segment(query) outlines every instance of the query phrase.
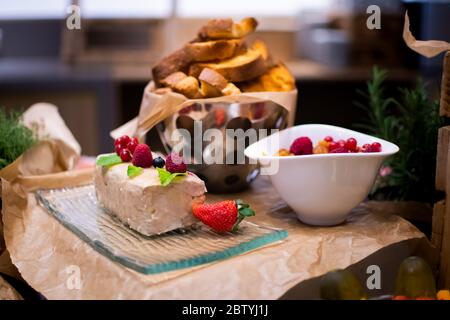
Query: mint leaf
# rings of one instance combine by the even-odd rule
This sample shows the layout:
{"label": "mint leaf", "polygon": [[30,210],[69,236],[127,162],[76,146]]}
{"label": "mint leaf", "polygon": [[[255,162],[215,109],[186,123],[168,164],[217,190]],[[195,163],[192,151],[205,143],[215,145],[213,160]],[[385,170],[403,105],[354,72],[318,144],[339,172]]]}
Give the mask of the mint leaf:
{"label": "mint leaf", "polygon": [[175,178],[188,175],[186,174],[188,173],[171,173],[164,169],[160,168],[157,167],[156,169],[158,173],[161,185],[164,186],[166,186],[170,184]]}
{"label": "mint leaf", "polygon": [[127,169],[127,173],[128,177],[132,178],[136,176],[137,176],[143,172],[143,168],[134,166],[135,165],[129,165]]}
{"label": "mint leaf", "polygon": [[111,166],[117,164],[122,163],[122,161],[120,157],[116,154],[112,154],[108,155],[102,156],[97,159],[96,164],[100,166]]}

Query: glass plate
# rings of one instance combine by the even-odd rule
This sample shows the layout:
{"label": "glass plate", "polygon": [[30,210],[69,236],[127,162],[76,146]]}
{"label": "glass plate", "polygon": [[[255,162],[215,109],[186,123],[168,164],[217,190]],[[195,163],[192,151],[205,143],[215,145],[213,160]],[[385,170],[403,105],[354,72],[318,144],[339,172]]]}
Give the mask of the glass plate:
{"label": "glass plate", "polygon": [[284,230],[265,227],[244,221],[240,225],[239,231],[235,233],[219,234],[200,223],[196,224],[190,228],[172,231],[161,235],[145,236],[131,229],[109,214],[98,204],[93,185],[79,187],[36,191],[37,199],[51,214],[65,226],[80,237],[96,250],[107,257],[125,266],[145,274],[153,274],[191,267],[231,257],[286,238],[288,233]]}

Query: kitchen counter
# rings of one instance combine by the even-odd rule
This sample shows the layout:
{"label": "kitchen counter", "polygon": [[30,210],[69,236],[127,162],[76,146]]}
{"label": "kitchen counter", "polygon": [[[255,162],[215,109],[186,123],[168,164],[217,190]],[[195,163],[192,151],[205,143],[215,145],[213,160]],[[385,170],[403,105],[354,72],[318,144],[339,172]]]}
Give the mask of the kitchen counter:
{"label": "kitchen counter", "polygon": [[[60,60],[40,58],[27,59],[23,58],[19,59],[8,58],[6,59],[0,59],[0,81],[5,82],[42,81],[137,81],[148,82],[151,78],[151,61],[147,64],[119,64],[115,65],[99,64],[87,64],[69,65]],[[310,60],[300,59],[287,62],[286,64],[298,81],[367,81],[371,76],[371,67],[357,67],[335,68],[314,62]],[[390,79],[402,81],[417,76],[417,71],[402,68],[389,68],[389,73]]]}

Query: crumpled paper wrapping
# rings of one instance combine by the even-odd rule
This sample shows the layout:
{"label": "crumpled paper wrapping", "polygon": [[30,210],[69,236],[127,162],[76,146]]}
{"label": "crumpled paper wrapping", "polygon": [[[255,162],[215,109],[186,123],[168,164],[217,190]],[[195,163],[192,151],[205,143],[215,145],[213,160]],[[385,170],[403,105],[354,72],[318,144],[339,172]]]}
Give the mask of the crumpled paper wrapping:
{"label": "crumpled paper wrapping", "polygon": [[[396,216],[386,216],[372,213],[363,205],[355,210],[346,224],[327,228],[312,227],[300,223],[271,186],[267,178],[259,177],[249,190],[235,196],[251,204],[258,214],[249,221],[263,225],[279,227],[287,230],[289,235],[286,240],[225,260],[191,268],[153,275],[141,274],[112,261],[95,250],[56,220],[38,204],[32,191],[38,188],[54,188],[91,183],[92,171],[84,170],[33,177],[24,177],[19,181],[4,183],[4,203],[5,239],[13,261],[26,281],[35,289],[49,299],[276,299],[302,281],[316,277],[336,268],[345,268],[354,264],[381,249],[402,241],[425,237],[413,225]],[[80,277],[80,287],[73,287],[74,269]],[[210,201],[222,200],[230,196],[208,195]]]}
{"label": "crumpled paper wrapping", "polygon": [[[6,182],[20,181],[24,177],[31,177],[51,173],[61,172],[72,169],[75,165],[80,156],[81,150],[80,146],[68,128],[59,114],[56,106],[46,103],[38,103],[33,105],[23,113],[22,118],[24,124],[35,132],[39,141],[37,144],[28,150],[8,166],[0,170],[0,175],[2,182],[1,191]],[[9,255],[3,244],[3,228],[0,218],[0,272],[16,277],[19,276],[15,268],[11,263]],[[3,194],[9,191],[3,190]],[[3,208],[6,206],[3,201]]]}
{"label": "crumpled paper wrapping", "polygon": [[295,117],[297,102],[297,89],[287,92],[248,92],[237,95],[217,97],[218,98],[198,99],[188,99],[183,95],[172,92],[162,95],[156,94],[153,92],[155,88],[153,80],[145,87],[138,117],[135,118],[116,129],[111,132],[112,138],[117,138],[123,135],[129,135],[141,138],[152,128],[157,124],[172,115],[195,102],[204,103],[224,102],[231,103],[249,103],[261,101],[271,101],[285,108],[289,113],[288,126],[293,125]]}
{"label": "crumpled paper wrapping", "polygon": [[404,41],[405,41],[409,48],[426,57],[431,58],[441,53],[446,52],[444,59],[442,76],[441,87],[440,112],[440,116],[450,117],[450,43],[438,40],[428,40],[426,41],[416,40],[409,29],[410,27],[409,18],[406,12],[403,34]]}
{"label": "crumpled paper wrapping", "polygon": [[412,34],[410,30],[410,24],[409,17],[407,13],[405,13],[405,17],[403,33],[403,38],[408,47],[414,51],[426,57],[430,58],[435,56],[443,52],[450,50],[450,43],[444,41],[436,40],[426,40],[428,41],[417,40]]}

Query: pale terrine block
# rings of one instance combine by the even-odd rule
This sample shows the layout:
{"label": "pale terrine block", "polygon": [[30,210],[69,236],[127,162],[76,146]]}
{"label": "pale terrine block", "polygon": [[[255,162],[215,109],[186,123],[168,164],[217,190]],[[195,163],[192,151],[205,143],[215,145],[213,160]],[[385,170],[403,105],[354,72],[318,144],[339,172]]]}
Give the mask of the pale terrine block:
{"label": "pale terrine block", "polygon": [[141,174],[133,178],[127,176],[128,163],[123,163],[108,168],[97,166],[94,181],[98,201],[105,209],[133,229],[145,235],[161,234],[169,231],[190,226],[197,221],[192,212],[192,205],[197,202],[204,203],[206,189],[204,182],[195,175],[191,173],[171,183],[167,186],[161,186],[157,171],[153,168],[144,169]]}

